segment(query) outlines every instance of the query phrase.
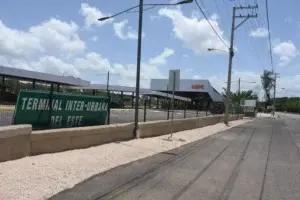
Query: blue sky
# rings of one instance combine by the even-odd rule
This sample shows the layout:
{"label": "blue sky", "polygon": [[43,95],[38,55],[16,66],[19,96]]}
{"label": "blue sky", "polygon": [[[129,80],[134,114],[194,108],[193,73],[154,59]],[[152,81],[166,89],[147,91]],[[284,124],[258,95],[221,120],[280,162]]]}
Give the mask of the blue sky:
{"label": "blue sky", "polygon": [[[7,0],[2,3],[0,14],[0,64],[8,66],[51,73],[78,76],[96,83],[105,83],[105,78],[104,74],[109,70],[113,73],[111,83],[134,86],[136,64],[137,32],[138,13],[128,13],[102,23],[95,20],[99,17],[115,13],[138,4],[138,0],[112,0],[108,1],[100,0],[45,1],[31,0],[25,1]],[[222,43],[212,30],[194,3],[176,7],[159,7],[145,11],[143,23],[142,68],[142,87],[149,87],[149,79],[167,77],[169,69],[181,69],[181,78],[208,79],[219,91],[225,84],[227,75],[228,57],[227,53],[209,52],[205,49],[212,47],[226,49]],[[242,83],[242,89],[253,89],[257,92],[261,92],[259,76],[263,69],[271,69],[267,34],[265,0],[202,0],[205,7],[198,1],[215,28],[227,43],[230,37],[232,6],[254,4],[258,1],[259,9],[255,10],[258,14],[258,18],[250,19],[236,31],[235,44],[237,51],[234,58],[234,65],[233,80],[241,79],[247,81],[254,81],[258,84]],[[300,91],[299,50],[300,17],[296,9],[300,7],[300,2],[295,0],[285,0],[287,1],[271,0],[269,4],[270,26],[271,30],[273,55],[276,71],[280,73],[278,88],[285,88],[285,90],[278,90],[278,95],[286,95],[295,96]],[[143,0],[147,3],[168,3],[168,0]],[[233,81],[232,87],[235,91],[238,85]]]}

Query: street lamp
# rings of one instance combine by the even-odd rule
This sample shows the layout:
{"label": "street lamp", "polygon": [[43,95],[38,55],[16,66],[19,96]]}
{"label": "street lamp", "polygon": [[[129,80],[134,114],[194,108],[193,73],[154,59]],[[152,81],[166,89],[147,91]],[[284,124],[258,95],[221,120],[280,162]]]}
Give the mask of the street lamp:
{"label": "street lamp", "polygon": [[229,51],[227,51],[219,49],[211,48],[206,49],[209,51],[219,51],[227,53],[229,53]]}
{"label": "street lamp", "polygon": [[140,79],[141,58],[142,36],[142,31],[143,11],[143,6],[154,6],[152,7],[159,6],[173,6],[185,4],[194,2],[192,1],[194,0],[184,0],[176,3],[164,4],[145,4],[144,5],[143,0],[140,0],[138,5],[132,7],[111,16],[102,17],[97,20],[102,21],[113,18],[117,16],[139,7],[139,13],[138,30],[138,34],[137,55],[137,60],[136,81],[136,89],[135,94],[136,92],[135,99],[135,108],[134,129],[134,134],[135,138],[139,138],[140,136],[138,124],[139,106],[139,99]]}
{"label": "street lamp", "polygon": [[105,20],[113,18],[120,15],[124,13],[126,13],[136,8],[140,7],[141,4],[142,8],[144,6],[152,6],[152,8],[156,6],[174,6],[184,4],[191,3],[194,1],[192,0],[184,0],[176,3],[162,4],[143,4],[143,1],[140,0],[140,4],[132,7],[120,12],[110,16],[107,16],[99,18],[98,21],[105,21]]}

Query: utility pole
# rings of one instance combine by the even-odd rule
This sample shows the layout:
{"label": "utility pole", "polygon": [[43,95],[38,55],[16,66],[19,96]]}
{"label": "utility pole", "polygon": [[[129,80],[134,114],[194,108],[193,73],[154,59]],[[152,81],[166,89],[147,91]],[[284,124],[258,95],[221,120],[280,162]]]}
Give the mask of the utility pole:
{"label": "utility pole", "polygon": [[107,94],[109,97],[109,85],[110,73],[108,69],[107,78]]}
{"label": "utility pole", "polygon": [[240,91],[241,93],[240,88],[241,84],[240,86],[241,80],[239,77],[238,82],[238,93],[240,96]]}
{"label": "utility pole", "polygon": [[279,77],[279,74],[278,73],[274,73],[274,72],[273,70],[274,78],[273,80],[274,82],[273,88],[274,86],[273,100],[272,115],[275,116],[275,112],[276,108],[275,109],[276,101],[276,89],[277,77]]}
{"label": "utility pole", "polygon": [[[229,58],[228,75],[226,96],[225,113],[224,122],[227,126],[228,125],[229,117],[230,102],[231,88],[231,84],[232,66],[232,62],[234,55],[234,51],[233,47],[234,45],[234,36],[235,30],[236,30],[245,22],[250,18],[254,18],[257,17],[257,14],[253,15],[247,14],[249,15],[241,15],[243,14],[236,15],[236,10],[252,10],[258,8],[258,7],[257,3],[255,6],[245,6],[233,7],[232,21],[231,34],[231,38],[229,50]],[[243,19],[236,27],[235,23],[235,20],[236,18],[240,18]]]}
{"label": "utility pole", "polygon": [[111,98],[109,88],[110,73],[109,69],[108,71],[107,76],[107,96],[109,99],[109,104],[107,116],[107,123],[109,126],[110,122],[110,110]]}
{"label": "utility pole", "polygon": [[139,3],[139,13],[138,32],[138,36],[137,55],[137,61],[136,80],[136,89],[135,94],[136,92],[135,101],[135,111],[134,120],[134,137],[136,138],[140,138],[140,132],[138,123],[139,119],[139,98],[140,80],[140,76],[141,60],[142,42],[142,35],[143,9],[143,0],[140,0]]}

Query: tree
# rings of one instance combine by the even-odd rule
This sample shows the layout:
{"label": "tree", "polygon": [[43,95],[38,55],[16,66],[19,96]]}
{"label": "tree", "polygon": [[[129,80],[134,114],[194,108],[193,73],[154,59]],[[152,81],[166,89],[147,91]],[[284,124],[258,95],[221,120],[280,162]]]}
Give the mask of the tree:
{"label": "tree", "polygon": [[[257,94],[253,94],[255,93],[251,90],[246,90],[248,91],[242,91],[239,93],[240,92],[231,93],[231,100],[233,104],[239,104],[241,99],[258,99],[258,98]],[[222,92],[223,96],[227,97],[226,96],[226,88],[223,88],[224,91]]]}
{"label": "tree", "polygon": [[270,105],[271,99],[271,95],[270,93],[273,86],[273,80],[274,82],[273,76],[273,72],[268,70],[264,70],[263,75],[261,77],[262,88],[263,88],[265,94],[266,104],[269,105]]}

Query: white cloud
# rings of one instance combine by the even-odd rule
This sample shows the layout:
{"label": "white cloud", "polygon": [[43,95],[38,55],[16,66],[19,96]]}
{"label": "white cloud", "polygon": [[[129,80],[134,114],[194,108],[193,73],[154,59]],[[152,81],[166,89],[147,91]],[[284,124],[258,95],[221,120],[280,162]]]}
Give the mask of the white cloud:
{"label": "white cloud", "polygon": [[55,74],[62,75],[70,75],[75,77],[79,77],[80,75],[80,73],[78,69],[72,64],[63,62],[62,60],[52,56],[45,56],[40,58],[36,61],[29,62],[29,67],[30,65],[31,70],[37,71],[41,71],[43,72],[52,74],[54,72]]}
{"label": "white cloud", "polygon": [[85,42],[80,39],[77,33],[79,28],[76,23],[73,22],[69,23],[65,22],[52,18],[50,20],[46,21],[40,25],[31,27],[29,30],[30,33],[39,39],[41,46],[45,47],[48,53],[52,52],[54,53],[58,49],[62,52],[69,55],[74,54],[78,52],[83,52],[85,48]]}
{"label": "white cloud", "polygon": [[[232,75],[231,91],[235,93],[238,89],[238,79],[241,78],[241,91],[251,90],[256,94],[262,99],[264,95],[263,91],[260,87],[261,83],[260,74],[255,72],[247,71],[243,71],[233,70]],[[205,78],[208,79],[214,88],[221,93],[223,92],[223,88],[227,88],[227,82],[226,84],[227,79],[227,75],[225,74],[218,74],[220,75],[216,75]],[[256,82],[254,83],[246,83],[248,82]],[[246,82],[243,81],[248,81]]]}
{"label": "white cloud", "polygon": [[[132,64],[123,65],[121,64],[116,64],[112,67],[121,74],[123,75],[118,80],[118,84],[122,85],[133,86],[134,88],[136,81],[136,65]],[[159,70],[157,66],[149,64],[150,63],[142,63],[141,66],[141,77],[140,84],[142,88],[149,88],[151,78],[166,78]]]}
{"label": "white cloud", "polygon": [[191,78],[194,79],[198,80],[202,79],[202,77],[198,75],[195,75]]}
{"label": "white cloud", "polygon": [[132,27],[128,26],[126,27],[127,23],[128,25],[128,20],[124,20],[120,22],[118,22],[113,24],[114,32],[115,30],[115,35],[119,37],[119,38],[123,40],[130,39],[137,39],[138,37],[138,36],[137,32],[132,29]]}
{"label": "white cloud", "polygon": [[167,61],[166,59],[174,54],[176,52],[172,49],[168,48],[164,48],[164,51],[159,55],[150,59],[149,62],[152,65],[165,65]]}
{"label": "white cloud", "polygon": [[38,51],[44,51],[43,47],[41,46],[39,38],[35,37],[35,35],[34,35],[29,32],[24,32],[8,28],[1,20],[0,23],[0,54],[2,55],[15,56],[13,57],[24,56],[28,56],[33,54],[37,52]]}
{"label": "white cloud", "polygon": [[268,30],[265,28],[257,28],[256,30],[252,30],[249,34],[249,36],[259,38],[263,38],[268,36]]}
{"label": "white cloud", "polygon": [[279,56],[279,66],[285,66],[289,64],[292,60],[294,58],[298,56],[299,54],[299,52],[296,46],[290,41],[286,41],[288,42],[283,42],[276,44],[273,48],[274,55],[275,54]]}
{"label": "white cloud", "polygon": [[43,22],[42,24],[30,27],[28,31],[24,31],[12,29],[8,28],[1,20],[0,23],[0,53],[3,55],[14,58],[26,58],[38,55],[48,55],[61,54],[65,56],[68,56],[84,52],[86,47],[85,42],[80,39],[77,33],[79,27],[73,22],[69,23],[52,18],[47,21]]}
{"label": "white cloud", "polygon": [[284,23],[292,23],[293,21],[293,20],[291,16],[289,16],[284,19]]}
{"label": "white cloud", "polygon": [[98,39],[98,36],[94,36],[90,39],[95,42],[98,41],[99,37]]}
{"label": "white cloud", "polygon": [[[179,9],[172,9],[164,8],[159,10],[159,15],[168,17],[172,20],[173,26],[173,32],[175,37],[183,41],[185,47],[192,49],[195,53],[202,54],[207,53],[207,48],[213,48],[220,49],[225,51],[229,49],[221,42],[212,29],[209,24],[205,19],[199,19],[196,17],[189,18],[183,15],[182,11]],[[220,29],[217,19],[215,21],[216,15],[211,15],[210,22],[217,32],[228,45],[229,43],[224,37],[223,31]]]}
{"label": "white cloud", "polygon": [[153,20],[157,19],[161,16],[155,15],[150,15],[150,19]]}
{"label": "white cloud", "polygon": [[99,9],[95,7],[91,7],[90,5],[86,3],[82,3],[81,5],[80,14],[85,18],[84,21],[85,27],[88,28],[94,25],[99,26],[101,26],[105,24],[111,23],[113,22],[113,18],[102,21],[98,21],[99,18],[110,16],[110,14],[106,13],[102,13]]}
{"label": "white cloud", "polygon": [[219,19],[219,17],[215,12],[213,15],[212,14],[210,18],[215,21]]}
{"label": "white cloud", "polygon": [[[243,91],[247,90],[251,90],[255,93],[258,94],[259,98],[263,100],[264,98],[264,92],[262,87],[261,86],[261,80],[260,75],[261,77],[262,72],[243,71],[233,70],[232,77],[231,91],[236,92],[238,89],[238,84],[237,80],[241,77],[241,90]],[[290,97],[295,96],[299,96],[300,90],[300,75],[295,75],[291,76],[281,76],[277,80],[277,87],[276,96],[279,97],[287,96]],[[223,87],[227,88],[226,87],[227,76],[224,74],[218,74],[220,75],[216,75],[208,77],[200,77],[203,79],[208,79],[212,85],[216,89],[220,92],[223,92]],[[254,82],[256,83],[248,83],[243,81]],[[285,88],[283,89],[280,88]]]}
{"label": "white cloud", "polygon": [[[79,28],[76,23],[72,22],[69,23],[52,18],[47,21],[22,31],[9,28],[0,21],[0,64],[11,67],[60,75],[69,75],[82,78],[86,77],[93,82],[104,79],[96,75],[107,71],[120,73],[120,77],[116,81],[118,84],[135,86],[136,64],[124,64],[112,63],[106,58],[95,52],[86,52],[86,43],[78,37]],[[164,77],[157,66],[167,63],[166,59],[175,52],[171,49],[165,48],[161,55],[148,59],[152,61],[142,63],[141,68],[141,87],[149,87],[150,78],[159,77]],[[96,36],[91,39],[96,40]]]}
{"label": "white cloud", "polygon": [[40,24],[31,27],[26,31],[17,30],[9,28],[0,21],[0,64],[6,66],[61,75],[64,74],[72,75],[78,77],[84,72],[88,72],[92,70],[99,71],[109,68],[109,63],[107,59],[101,57],[101,55],[91,52],[85,53],[86,46],[85,42],[80,39],[78,35],[79,28],[76,23],[73,22],[69,23],[52,18]]}

